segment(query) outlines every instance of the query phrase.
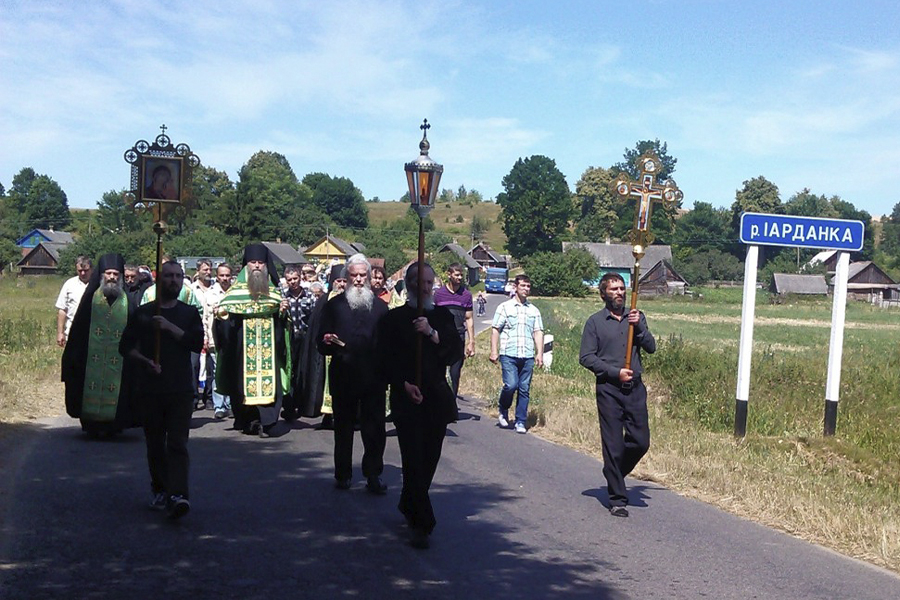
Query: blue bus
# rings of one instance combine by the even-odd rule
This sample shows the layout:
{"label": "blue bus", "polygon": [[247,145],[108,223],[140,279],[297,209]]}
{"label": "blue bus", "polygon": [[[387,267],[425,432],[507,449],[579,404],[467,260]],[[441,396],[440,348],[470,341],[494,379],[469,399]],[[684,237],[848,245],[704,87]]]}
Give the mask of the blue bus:
{"label": "blue bus", "polygon": [[502,268],[492,268],[488,267],[486,271],[485,284],[485,290],[489,293],[505,293],[505,288],[508,276],[508,269]]}

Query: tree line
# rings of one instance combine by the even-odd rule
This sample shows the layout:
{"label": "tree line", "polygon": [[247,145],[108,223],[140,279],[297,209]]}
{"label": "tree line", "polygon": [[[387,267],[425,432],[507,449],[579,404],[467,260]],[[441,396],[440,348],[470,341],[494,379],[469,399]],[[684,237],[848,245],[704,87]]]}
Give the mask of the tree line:
{"label": "tree line", "polygon": [[[536,288],[552,286],[559,293],[578,293],[583,275],[597,269],[579,253],[560,257],[561,242],[624,242],[634,223],[635,202],[624,200],[610,191],[610,185],[622,172],[637,180],[636,159],[651,149],[659,156],[662,167],[658,173],[658,182],[671,179],[678,160],[669,154],[667,144],[657,139],[640,141],[632,148],[625,150],[622,161],[608,167],[588,167],[579,178],[573,194],[553,159],[539,155],[518,160],[502,181],[504,191],[496,198],[502,209],[501,218],[510,253],[528,268],[568,280],[562,283],[548,279]],[[745,248],[739,241],[740,215],[746,211],[816,217],[861,220],[866,226],[863,250],[851,255],[851,260],[874,260],[897,275],[900,270],[900,201],[879,231],[868,212],[837,196],[816,195],[808,189],[801,190],[783,202],[778,187],[762,175],[745,181],[729,207],[714,207],[711,202],[695,201],[693,210],[683,212],[680,205],[665,210],[661,205],[654,208],[650,229],[656,237],[655,244],[671,244],[675,269],[693,285],[714,281],[742,279]],[[817,251],[788,248],[766,248],[760,264],[762,280],[769,280],[773,272],[800,272]]]}
{"label": "tree line", "polygon": [[[174,256],[220,256],[237,259],[244,245],[251,242],[280,240],[295,246],[307,246],[328,233],[347,240],[364,243],[370,256],[384,258],[389,270],[400,268],[417,245],[418,218],[411,210],[401,219],[387,223],[371,223],[363,194],[349,178],[319,173],[310,173],[299,179],[286,158],[277,152],[258,151],[241,167],[236,183],[223,171],[204,165],[194,168],[191,200],[164,212],[163,219],[169,227],[164,243],[166,252]],[[111,190],[101,195],[95,211],[69,210],[68,197],[56,181],[27,167],[14,176],[9,193],[0,183],[0,258],[5,266],[21,256],[13,241],[34,228],[65,230],[76,233],[76,242],[63,250],[59,261],[66,271],[80,254],[94,257],[110,252],[120,252],[131,261],[151,265],[155,259],[154,215],[144,211],[135,211],[125,190]],[[479,192],[461,187],[456,192],[442,189],[439,202],[477,203],[484,200]],[[425,219],[426,244],[430,252],[451,241],[449,236],[436,230],[433,221]]]}

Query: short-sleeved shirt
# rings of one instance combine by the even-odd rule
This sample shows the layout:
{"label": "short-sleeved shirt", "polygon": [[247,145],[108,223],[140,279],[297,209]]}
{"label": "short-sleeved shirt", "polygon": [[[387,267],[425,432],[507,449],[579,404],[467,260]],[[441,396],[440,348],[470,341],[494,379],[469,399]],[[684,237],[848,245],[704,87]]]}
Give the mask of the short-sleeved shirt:
{"label": "short-sleeved shirt", "polygon": [[517,358],[533,358],[535,354],[535,346],[533,337],[534,331],[543,331],[542,318],[540,312],[532,303],[527,300],[523,303],[518,302],[517,297],[500,304],[495,312],[492,323],[492,327],[500,331],[499,354]]}
{"label": "short-sleeved shirt", "polygon": [[473,311],[473,299],[470,291],[464,286],[460,285],[456,292],[451,291],[445,284],[434,292],[433,298],[435,306],[444,306],[450,311],[454,318],[454,323],[459,334],[464,334],[466,330],[465,321],[465,313]]}
{"label": "short-sleeved shirt", "polygon": [[66,311],[65,335],[68,336],[76,311],[87,286],[87,283],[84,283],[76,276],[67,280],[62,287],[55,306],[57,309]]}

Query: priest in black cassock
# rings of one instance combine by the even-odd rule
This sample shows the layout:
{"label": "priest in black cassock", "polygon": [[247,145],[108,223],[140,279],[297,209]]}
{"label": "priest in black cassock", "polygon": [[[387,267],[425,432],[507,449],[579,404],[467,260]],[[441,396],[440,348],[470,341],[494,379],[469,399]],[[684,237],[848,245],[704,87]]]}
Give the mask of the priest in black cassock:
{"label": "priest in black cassock", "polygon": [[[390,385],[391,410],[401,452],[403,485],[398,509],[405,516],[411,532],[410,543],[417,548],[428,548],[428,538],[435,526],[436,521],[428,492],[440,458],[447,425],[457,419],[456,398],[446,379],[446,368],[463,357],[463,343],[457,332],[453,316],[446,307],[434,307],[433,296],[434,271],[426,262],[423,266],[423,294],[424,316],[418,316],[418,277],[419,263],[414,263],[408,268],[405,278],[407,301],[405,305],[392,309],[381,322],[378,332],[378,353],[381,363],[381,370]],[[416,354],[417,338],[422,341],[421,376],[420,386],[416,382]]]}
{"label": "priest in black cassock", "polygon": [[99,259],[75,315],[62,358],[62,380],[65,384],[66,411],[71,417],[80,419],[82,429],[90,436],[112,435],[138,425],[138,411],[134,401],[133,378],[130,365],[125,364],[118,352],[119,340],[136,305],[123,289],[124,259],[121,254],[106,254]]}
{"label": "priest in black cassock", "polygon": [[273,257],[265,245],[258,243],[245,247],[243,258],[243,267],[234,283],[218,304],[213,331],[218,355],[216,379],[216,391],[231,398],[231,406],[235,417],[234,428],[244,433],[268,437],[278,420],[284,394],[290,389],[291,371],[290,345],[287,341],[286,328],[289,324],[288,302],[281,298],[278,276]]}
{"label": "priest in black cassock", "polygon": [[386,304],[375,298],[370,286],[371,266],[364,255],[356,254],[347,259],[346,270],[347,285],[345,291],[329,300],[323,310],[321,323],[318,328],[317,345],[321,353],[332,357],[328,373],[328,383],[333,402],[334,442],[334,475],[337,489],[349,489],[352,481],[352,449],[356,417],[359,413],[360,431],[364,448],[362,471],[367,480],[367,489],[374,494],[384,494],[387,488],[381,479],[385,441],[385,387],[378,370],[375,337],[378,323],[388,312]]}

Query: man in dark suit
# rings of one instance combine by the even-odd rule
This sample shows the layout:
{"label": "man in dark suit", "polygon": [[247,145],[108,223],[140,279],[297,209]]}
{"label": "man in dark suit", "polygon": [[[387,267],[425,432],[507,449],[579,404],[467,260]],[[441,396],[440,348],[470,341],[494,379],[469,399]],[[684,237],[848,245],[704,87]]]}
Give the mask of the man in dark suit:
{"label": "man in dark suit", "polygon": [[[413,263],[407,270],[405,281],[408,292],[407,303],[390,311],[380,325],[378,335],[378,354],[381,360],[381,370],[389,382],[392,413],[401,453],[403,478],[403,487],[398,508],[405,517],[412,533],[410,542],[415,548],[426,549],[436,521],[428,493],[440,458],[447,425],[456,420],[457,413],[455,396],[446,379],[446,367],[463,358],[463,342],[457,331],[453,316],[447,308],[433,306],[434,270],[427,264],[422,264],[422,311],[418,309],[419,287],[419,263]],[[420,377],[416,372],[416,349],[420,339],[422,348]]]}

